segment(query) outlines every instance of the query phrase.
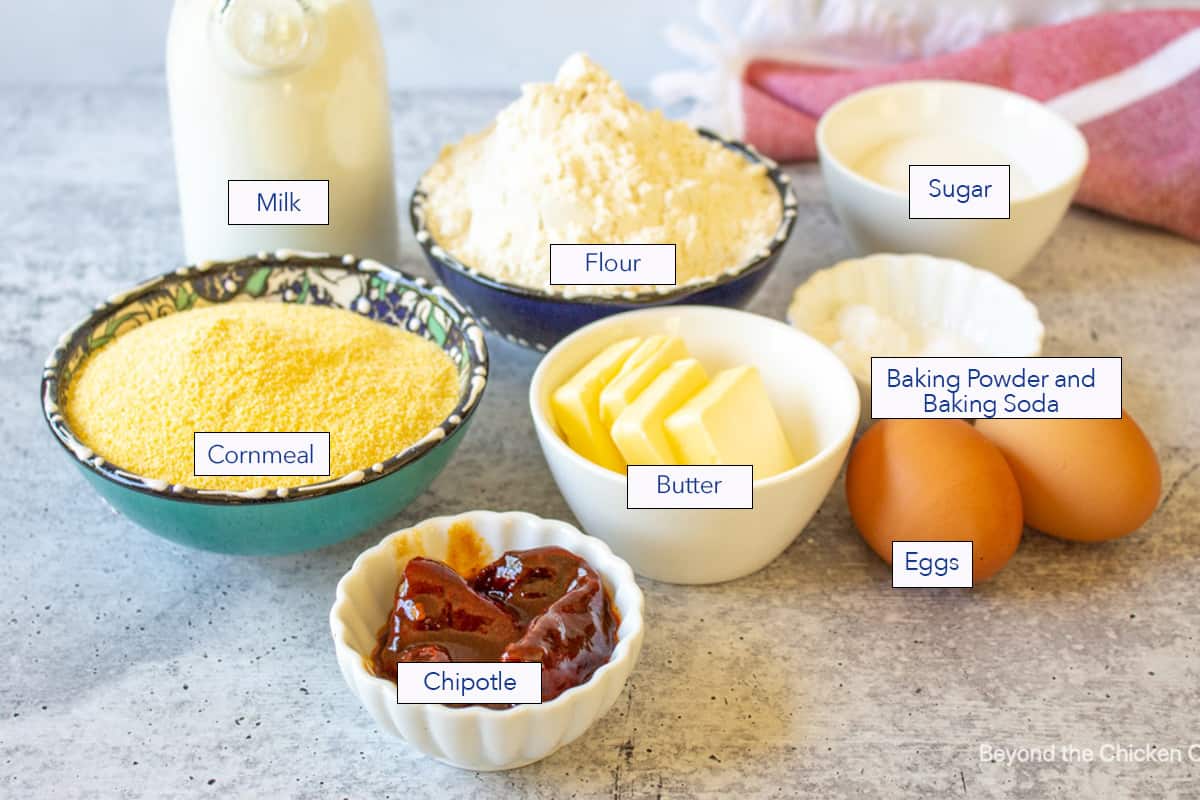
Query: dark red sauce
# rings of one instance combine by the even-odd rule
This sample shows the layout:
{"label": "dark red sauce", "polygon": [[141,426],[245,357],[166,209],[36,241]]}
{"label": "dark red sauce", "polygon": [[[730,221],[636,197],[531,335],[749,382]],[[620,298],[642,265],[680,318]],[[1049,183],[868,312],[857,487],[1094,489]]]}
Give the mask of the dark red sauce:
{"label": "dark red sauce", "polygon": [[452,662],[457,661],[542,662],[542,701],[550,701],[568,689],[583,683],[611,657],[616,641],[617,618],[598,574],[584,560],[560,547],[544,547],[508,552],[467,579],[439,561],[418,557],[409,560],[398,588],[392,612],[371,658],[374,674],[396,680],[396,664],[404,662]]}

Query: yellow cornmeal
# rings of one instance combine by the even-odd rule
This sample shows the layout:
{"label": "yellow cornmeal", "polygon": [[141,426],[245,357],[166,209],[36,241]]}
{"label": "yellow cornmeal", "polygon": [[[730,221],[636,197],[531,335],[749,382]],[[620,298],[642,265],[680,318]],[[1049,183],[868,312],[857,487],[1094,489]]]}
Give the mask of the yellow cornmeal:
{"label": "yellow cornmeal", "polygon": [[140,476],[205,489],[236,490],[315,483],[329,478],[302,476],[194,476],[193,432],[254,432],[329,431],[331,477],[368,467],[402,451],[434,429],[455,407],[458,395],[457,369],[449,357],[432,343],[416,335],[340,309],[267,302],[227,303],[171,315],[129,331],[87,358],[68,388],[65,415],[77,437],[106,460]]}

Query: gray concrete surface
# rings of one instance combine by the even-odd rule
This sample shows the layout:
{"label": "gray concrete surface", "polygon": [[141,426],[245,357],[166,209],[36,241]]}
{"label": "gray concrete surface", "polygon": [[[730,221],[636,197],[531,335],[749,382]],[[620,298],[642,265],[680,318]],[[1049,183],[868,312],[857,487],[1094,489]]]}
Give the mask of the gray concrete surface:
{"label": "gray concrete surface", "polygon": [[[326,619],[336,580],[383,529],[319,552],[283,558],[237,558],[184,550],[115,517],[87,488],[39,420],[39,367],[59,333],[108,293],[179,263],[181,246],[164,98],[160,91],[0,89],[0,478],[0,796],[11,797],[714,797],[1196,797],[1200,783],[1200,713],[1198,546],[1200,440],[1200,246],[1165,234],[1075,210],[1019,283],[1039,305],[1048,329],[1047,354],[1124,355],[1126,404],[1150,435],[1162,459],[1165,490],[1160,510],[1139,534],[1101,546],[1076,546],[1028,533],[1012,563],[992,583],[973,592],[890,589],[889,572],[853,532],[839,484],[793,547],[760,574],[719,587],[686,588],[646,582],[647,632],[642,660],[616,707],[581,740],[540,764],[506,774],[474,774],[439,765],[378,732],[337,674]],[[493,379],[474,428],[447,472],[391,528],[435,514],[474,508],[513,509],[570,518],[536,446],[524,394],[537,356],[494,341]],[[397,181],[404,195],[441,144],[485,123],[505,99],[500,95],[396,96]],[[802,206],[796,235],[754,310],[781,318],[791,289],[808,273],[850,254],[812,166],[795,172]],[[1067,762],[1004,763],[980,758],[985,747],[1105,746],[1182,748],[1183,763]],[[426,272],[409,238],[402,267]]]}

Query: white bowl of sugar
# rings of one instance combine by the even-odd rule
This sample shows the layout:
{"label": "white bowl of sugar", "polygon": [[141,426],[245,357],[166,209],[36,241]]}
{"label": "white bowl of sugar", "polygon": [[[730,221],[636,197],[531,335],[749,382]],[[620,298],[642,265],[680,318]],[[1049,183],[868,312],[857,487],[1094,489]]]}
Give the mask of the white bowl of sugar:
{"label": "white bowl of sugar", "polygon": [[[1087,143],[1076,127],[1032,98],[987,85],[953,81],[915,81],[887,84],[853,94],[826,110],[817,127],[816,140],[822,171],[833,206],[856,249],[863,255],[879,252],[920,252],[959,260],[1009,278],[1023,269],[1051,236],[1070,204],[1088,162]],[[1010,219],[909,219],[908,177],[910,164],[927,165],[1011,164]]]}

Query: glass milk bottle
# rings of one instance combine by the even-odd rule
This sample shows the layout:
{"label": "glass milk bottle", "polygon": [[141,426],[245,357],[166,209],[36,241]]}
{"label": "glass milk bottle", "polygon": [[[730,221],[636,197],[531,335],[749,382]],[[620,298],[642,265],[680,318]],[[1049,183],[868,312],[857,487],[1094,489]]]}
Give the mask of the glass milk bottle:
{"label": "glass milk bottle", "polygon": [[[234,258],[282,248],[359,255],[395,265],[398,254],[398,225],[385,64],[380,35],[369,0],[175,0],[167,41],[167,73],[183,229],[188,262]],[[228,225],[227,180],[299,180],[329,180],[329,225]]]}

